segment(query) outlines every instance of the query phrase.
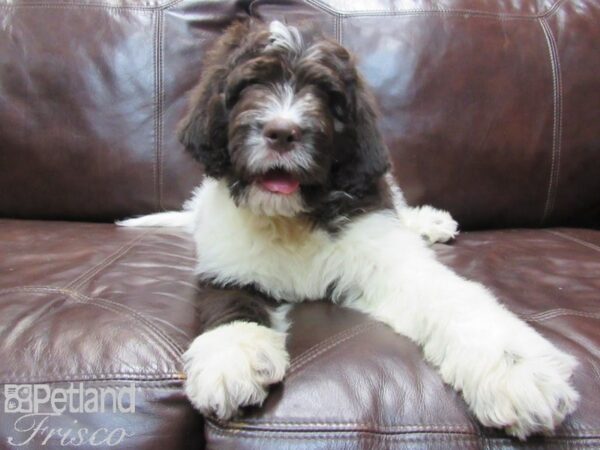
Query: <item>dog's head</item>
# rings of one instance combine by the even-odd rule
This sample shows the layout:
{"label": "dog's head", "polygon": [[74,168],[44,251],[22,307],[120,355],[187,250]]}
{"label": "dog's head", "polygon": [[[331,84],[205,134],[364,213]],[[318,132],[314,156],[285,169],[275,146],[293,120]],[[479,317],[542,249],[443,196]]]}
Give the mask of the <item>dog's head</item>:
{"label": "dog's head", "polygon": [[378,206],[382,201],[382,175],[388,170],[389,158],[377,128],[373,104],[351,56],[343,47],[312,32],[285,25],[277,21],[266,24],[248,20],[230,27],[211,52],[201,80],[192,96],[190,111],[182,123],[179,132],[180,140],[195,157],[204,164],[206,175],[226,180],[233,198],[239,206],[250,208],[255,214],[289,216],[306,215],[328,226],[352,215]]}

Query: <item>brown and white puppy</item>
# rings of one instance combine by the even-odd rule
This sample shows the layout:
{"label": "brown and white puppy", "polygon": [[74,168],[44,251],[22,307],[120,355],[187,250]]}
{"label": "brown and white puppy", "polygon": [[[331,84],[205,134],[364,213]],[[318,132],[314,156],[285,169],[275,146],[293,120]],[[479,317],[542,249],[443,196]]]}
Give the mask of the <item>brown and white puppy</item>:
{"label": "brown and white puppy", "polygon": [[185,355],[186,393],[200,411],[227,420],[243,406],[263,403],[269,385],[283,380],[289,359],[285,347],[286,313],[291,303],[325,298],[375,317],[422,346],[426,359],[439,368],[442,378],[460,392],[478,419],[485,425],[503,428],[522,439],[533,432],[551,432],[576,406],[578,396],[568,381],[577,363],[504,308],[483,286],[460,277],[438,262],[424,241],[446,241],[456,234],[456,224],[447,213],[428,207],[408,208],[389,171],[390,159],[377,127],[373,103],[350,55],[343,47],[314,33],[274,21],[268,25],[252,21],[233,25],[215,45],[179,133],[182,143],[204,165],[207,177],[181,212],[160,213],[119,223],[126,226],[187,226],[195,239],[198,256],[196,271],[200,282],[216,290],[200,308],[205,332],[195,339]]}

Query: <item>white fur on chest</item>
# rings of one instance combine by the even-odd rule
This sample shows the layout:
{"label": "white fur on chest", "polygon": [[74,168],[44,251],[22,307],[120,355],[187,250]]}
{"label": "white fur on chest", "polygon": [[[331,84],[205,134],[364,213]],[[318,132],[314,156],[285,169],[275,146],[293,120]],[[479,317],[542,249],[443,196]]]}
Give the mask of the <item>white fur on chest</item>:
{"label": "white fur on chest", "polygon": [[335,252],[335,241],[324,231],[312,229],[305,223],[299,223],[296,219],[259,217],[242,208],[236,207],[229,195],[227,188],[220,182],[207,179],[195,194],[192,204],[195,216],[193,234],[195,239],[198,260],[196,271],[202,277],[212,279],[220,283],[255,284],[274,298],[289,301],[317,299],[324,297],[328,287],[336,278],[336,271],[326,269]]}
{"label": "white fur on chest", "polygon": [[419,236],[402,225],[395,212],[389,210],[370,213],[352,221],[340,235],[334,237],[322,230],[310,227],[308,223],[291,218],[272,218],[255,215],[245,208],[239,208],[234,204],[224,183],[207,178],[187,207],[193,211],[194,236],[198,262],[195,270],[200,277],[213,280],[221,284],[245,285],[254,284],[274,299],[295,302],[328,298],[335,302],[343,300],[351,302],[361,297],[366,286],[374,283],[373,275],[377,274],[385,286],[394,276],[392,272],[412,267],[410,255],[414,252],[429,251]]}

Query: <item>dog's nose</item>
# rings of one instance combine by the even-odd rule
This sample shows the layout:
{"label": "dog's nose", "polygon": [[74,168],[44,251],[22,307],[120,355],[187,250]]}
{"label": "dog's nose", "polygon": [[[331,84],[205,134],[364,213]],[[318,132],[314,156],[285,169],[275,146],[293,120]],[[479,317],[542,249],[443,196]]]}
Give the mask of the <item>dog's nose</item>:
{"label": "dog's nose", "polygon": [[263,135],[271,148],[277,151],[284,152],[290,150],[294,143],[300,140],[301,132],[300,127],[290,120],[284,119],[274,119],[265,124],[263,131]]}

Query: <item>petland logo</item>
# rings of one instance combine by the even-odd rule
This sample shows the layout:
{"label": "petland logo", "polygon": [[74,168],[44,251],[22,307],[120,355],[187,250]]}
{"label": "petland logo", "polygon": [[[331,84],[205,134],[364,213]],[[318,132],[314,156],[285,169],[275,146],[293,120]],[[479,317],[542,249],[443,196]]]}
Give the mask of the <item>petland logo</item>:
{"label": "petland logo", "polygon": [[134,383],[124,387],[85,387],[83,383],[70,383],[68,387],[53,387],[47,384],[8,384],[4,386],[4,412],[17,415],[14,424],[14,430],[20,434],[18,438],[11,436],[7,439],[10,445],[18,447],[34,443],[44,446],[49,443],[58,444],[63,447],[89,445],[103,448],[116,446],[132,435],[123,428],[110,429],[102,427],[97,429],[80,426],[78,420],[68,418],[66,426],[64,421],[57,427],[52,427],[52,419],[66,414],[86,414],[109,413],[130,414],[135,413],[135,387]]}

